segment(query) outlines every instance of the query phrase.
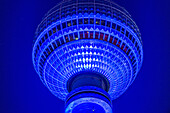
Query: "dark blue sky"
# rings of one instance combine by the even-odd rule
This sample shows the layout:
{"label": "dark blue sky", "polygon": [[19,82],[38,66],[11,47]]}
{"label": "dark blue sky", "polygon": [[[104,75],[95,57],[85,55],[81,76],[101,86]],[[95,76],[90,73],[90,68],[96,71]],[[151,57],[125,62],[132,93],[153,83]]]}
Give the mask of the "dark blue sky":
{"label": "dark blue sky", "polygon": [[[60,100],[50,93],[47,88],[43,85],[35,71],[33,67],[32,60],[32,43],[35,31],[37,26],[40,22],[44,14],[51,8],[57,4],[59,0],[1,0],[0,3],[0,47],[0,113],[64,113],[64,102]],[[137,24],[141,32],[142,36],[144,51],[144,60],[143,65],[135,81],[123,95],[117,99],[113,101],[113,109],[114,113],[170,113],[170,5],[170,0],[115,0],[115,2],[124,7],[128,10],[134,20]]]}

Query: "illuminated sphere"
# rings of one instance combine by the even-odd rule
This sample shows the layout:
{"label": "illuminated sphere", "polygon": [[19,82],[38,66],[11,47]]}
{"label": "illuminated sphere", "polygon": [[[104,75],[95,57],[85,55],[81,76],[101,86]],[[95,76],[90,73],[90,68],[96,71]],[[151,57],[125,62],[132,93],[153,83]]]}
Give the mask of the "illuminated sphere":
{"label": "illuminated sphere", "polygon": [[45,16],[37,28],[33,46],[33,50],[32,55],[34,67],[36,71],[45,85],[55,96],[65,101],[66,103],[66,113],[78,112],[107,113],[111,113],[111,101],[117,98],[127,90],[134,80],[141,67],[143,59],[143,53],[141,35],[137,26],[131,18],[131,15],[123,8],[109,0],[64,0],[49,11]]}

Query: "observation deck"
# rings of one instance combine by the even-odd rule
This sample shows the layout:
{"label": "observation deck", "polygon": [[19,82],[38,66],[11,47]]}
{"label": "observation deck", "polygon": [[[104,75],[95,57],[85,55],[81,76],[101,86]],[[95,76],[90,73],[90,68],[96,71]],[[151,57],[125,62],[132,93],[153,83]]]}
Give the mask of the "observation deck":
{"label": "observation deck", "polygon": [[[42,21],[37,28],[33,45],[33,51],[32,53],[33,63],[36,71],[39,75],[42,81],[54,95],[63,100],[65,100],[71,91],[68,85],[71,78],[78,73],[83,72],[93,72],[102,74],[101,78],[94,79],[100,85],[96,85],[105,91],[110,95],[109,99],[112,100],[117,98],[126,91],[127,88],[131,85],[140,69],[143,61],[143,51],[142,46],[141,35],[137,26],[131,18],[130,14],[123,8],[113,2],[109,0],[64,0],[49,11],[45,16]],[[97,79],[103,80],[105,86],[101,86],[102,82],[98,82]],[[78,88],[76,84],[80,82],[74,82],[74,84],[71,83],[74,87]],[[104,91],[99,91],[100,93]],[[103,77],[105,79],[101,79]],[[107,89],[106,91],[104,87]]]}

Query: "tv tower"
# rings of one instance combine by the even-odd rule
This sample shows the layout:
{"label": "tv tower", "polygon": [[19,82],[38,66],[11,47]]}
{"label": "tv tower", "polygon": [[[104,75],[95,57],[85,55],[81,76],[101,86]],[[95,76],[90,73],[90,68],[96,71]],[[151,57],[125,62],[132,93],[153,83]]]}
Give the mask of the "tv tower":
{"label": "tv tower", "polygon": [[42,21],[38,26],[35,37],[33,47],[32,55],[34,67],[45,86],[57,97],[65,102],[65,113],[112,113],[112,101],[124,93],[134,80],[141,67],[143,59],[143,53],[141,35],[137,26],[131,18],[131,15],[124,9],[110,0],[64,0],[47,12]]}

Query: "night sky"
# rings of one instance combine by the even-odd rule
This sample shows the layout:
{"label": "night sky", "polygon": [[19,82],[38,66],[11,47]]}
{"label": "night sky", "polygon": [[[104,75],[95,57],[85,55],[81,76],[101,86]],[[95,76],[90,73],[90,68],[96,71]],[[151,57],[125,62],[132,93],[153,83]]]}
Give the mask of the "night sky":
{"label": "night sky", "polygon": [[[43,84],[39,78],[33,67],[32,60],[32,45],[35,32],[36,28],[41,21],[45,13],[59,2],[59,0],[0,0],[0,70],[0,113],[64,113],[64,102],[59,99],[52,94],[50,92]],[[127,9],[138,26],[141,32],[143,44],[144,52],[144,61],[141,70],[140,70],[136,79],[134,82],[124,94],[117,99],[113,101],[113,113],[170,113],[170,1],[168,0],[113,0],[117,3]]]}

